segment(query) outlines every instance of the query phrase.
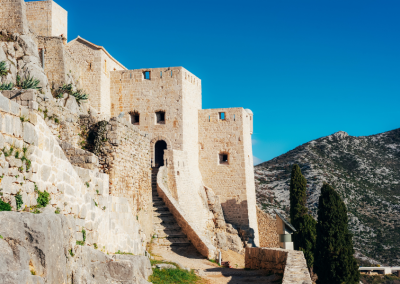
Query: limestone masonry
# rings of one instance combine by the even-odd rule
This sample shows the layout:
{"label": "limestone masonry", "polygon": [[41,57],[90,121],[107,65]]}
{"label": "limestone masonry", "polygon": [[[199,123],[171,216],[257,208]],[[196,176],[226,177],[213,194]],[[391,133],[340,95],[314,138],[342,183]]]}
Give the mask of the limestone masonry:
{"label": "limestone masonry", "polygon": [[[253,114],[251,110],[242,108],[202,109],[202,81],[183,67],[172,67],[128,70],[102,47],[79,37],[67,43],[69,13],[53,1],[0,0],[0,62],[6,62],[8,73],[0,77],[0,84],[13,83],[15,87],[0,92],[0,199],[12,205],[13,210],[49,214],[42,219],[51,222],[64,230],[58,246],[62,248],[69,266],[57,279],[60,283],[108,283],[86,279],[93,266],[86,264],[85,271],[71,272],[82,264],[69,258],[75,253],[96,261],[103,258],[110,262],[110,257],[97,255],[85,246],[112,253],[119,251],[139,255],[147,255],[147,246],[153,239],[153,244],[171,246],[194,245],[199,252],[210,259],[215,259],[221,249],[244,254],[245,248],[256,247],[260,245],[259,224],[263,230],[261,242],[264,246],[277,247],[276,222],[258,210],[256,204],[251,136],[253,132]],[[9,222],[21,216],[18,231],[30,230],[28,213],[14,213],[20,215],[0,216],[0,222]],[[16,272],[7,276],[24,283],[40,279],[29,274]],[[31,77],[39,80],[39,89],[22,89],[19,82]],[[50,204],[44,209],[38,206],[37,197],[45,190],[50,194]],[[35,260],[33,264],[46,280],[51,282],[51,272]],[[0,234],[9,243],[16,233],[0,224]],[[29,242],[19,242],[19,246],[34,255]],[[249,258],[256,267],[259,260],[254,250]],[[24,257],[20,264],[22,271],[28,267]],[[139,277],[131,283],[148,283]],[[111,277],[107,268],[101,279]],[[53,212],[63,217],[54,219]],[[278,272],[283,272],[283,263]],[[22,195],[22,204],[18,201]]]}

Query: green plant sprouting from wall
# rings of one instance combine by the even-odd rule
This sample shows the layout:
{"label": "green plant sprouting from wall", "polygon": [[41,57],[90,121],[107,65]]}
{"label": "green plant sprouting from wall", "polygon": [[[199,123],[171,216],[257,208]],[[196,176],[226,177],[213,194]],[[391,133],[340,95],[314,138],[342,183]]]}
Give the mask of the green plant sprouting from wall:
{"label": "green plant sprouting from wall", "polygon": [[4,61],[0,61],[0,75],[1,77],[6,76],[9,72],[7,65],[8,64]]}
{"label": "green plant sprouting from wall", "polygon": [[19,191],[15,196],[16,206],[18,211],[20,209],[23,203],[22,195],[21,195]]}
{"label": "green plant sprouting from wall", "polygon": [[40,84],[40,80],[33,78],[35,77],[31,77],[28,75],[22,82],[20,77],[18,81],[19,74],[18,76],[17,74],[17,86],[21,88],[22,89],[31,89],[40,90],[42,87],[37,86]]}
{"label": "green plant sprouting from wall", "polygon": [[4,83],[0,84],[0,91],[12,90],[14,88],[14,84],[11,82],[9,83]]}
{"label": "green plant sprouting from wall", "polygon": [[74,88],[72,84],[64,84],[64,85],[60,87],[57,89],[53,90],[52,95],[53,93],[53,97],[58,98],[63,98],[65,93],[66,94],[67,94],[74,97],[79,105],[80,105],[81,101],[87,100],[89,96],[89,95],[85,93],[82,89],[78,89],[74,90]]}
{"label": "green plant sprouting from wall", "polygon": [[45,189],[43,192],[39,190],[37,190],[38,195],[37,202],[39,208],[42,207],[46,207],[49,203],[51,199],[50,196],[50,195]]}

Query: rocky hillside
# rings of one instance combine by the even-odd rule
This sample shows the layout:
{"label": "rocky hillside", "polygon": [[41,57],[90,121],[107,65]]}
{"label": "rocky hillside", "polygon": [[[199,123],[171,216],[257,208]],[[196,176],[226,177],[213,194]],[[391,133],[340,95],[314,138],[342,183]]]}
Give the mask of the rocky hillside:
{"label": "rocky hillside", "polygon": [[289,187],[291,168],[294,163],[299,164],[307,181],[308,207],[313,216],[317,217],[318,200],[323,182],[329,182],[341,195],[348,207],[349,215],[349,225],[354,235],[355,248],[359,258],[388,265],[396,266],[400,265],[400,132],[400,128],[380,134],[363,137],[353,137],[344,132],[339,132],[304,144],[287,153],[255,167],[257,202],[264,211],[271,212],[275,208],[281,209],[285,213],[289,213]]}

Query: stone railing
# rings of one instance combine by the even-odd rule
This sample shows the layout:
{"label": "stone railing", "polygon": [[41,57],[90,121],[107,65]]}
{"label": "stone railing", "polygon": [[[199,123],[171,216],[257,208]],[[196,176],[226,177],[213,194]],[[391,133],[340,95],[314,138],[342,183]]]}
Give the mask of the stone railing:
{"label": "stone railing", "polygon": [[282,284],[296,284],[300,283],[305,284],[312,284],[311,278],[307,267],[303,252],[299,251],[273,248],[246,248],[245,257],[245,267],[249,269],[262,269],[274,273],[282,273],[283,275]]}
{"label": "stone railing", "polygon": [[200,231],[195,224],[191,222],[186,214],[180,207],[178,203],[172,196],[170,192],[167,187],[168,182],[167,181],[167,169],[165,166],[160,168],[157,177],[157,191],[159,195],[163,200],[166,205],[174,217],[184,233],[192,243],[198,251],[201,254],[209,259],[213,259],[216,257],[216,253],[217,249],[203,236],[199,233]]}

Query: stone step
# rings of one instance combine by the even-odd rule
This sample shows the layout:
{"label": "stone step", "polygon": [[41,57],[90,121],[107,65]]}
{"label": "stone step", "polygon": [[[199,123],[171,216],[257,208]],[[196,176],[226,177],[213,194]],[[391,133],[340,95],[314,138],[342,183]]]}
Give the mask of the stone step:
{"label": "stone step", "polygon": [[153,197],[153,202],[158,201],[163,201],[163,199],[159,197]]}
{"label": "stone step", "polygon": [[[186,235],[180,231],[173,231],[167,230],[165,231],[157,231],[157,236],[160,238],[168,238],[166,239],[173,238],[186,238]],[[171,233],[166,233],[166,231],[168,231]]]}
{"label": "stone step", "polygon": [[165,205],[164,201],[156,201],[154,202],[153,200],[153,207],[158,207],[156,208],[160,207],[165,206]]}
{"label": "stone step", "polygon": [[173,217],[172,213],[171,213],[168,211],[162,211],[160,212],[153,212],[153,217]]}
{"label": "stone step", "polygon": [[176,224],[176,222],[175,218],[171,215],[170,217],[157,216],[153,216],[153,224],[160,224],[166,226],[168,224]]}
{"label": "stone step", "polygon": [[155,244],[163,246],[190,246],[191,244],[189,240],[185,238],[170,238],[168,239],[164,238],[160,238],[162,239],[157,239],[155,242]]}
{"label": "stone step", "polygon": [[177,223],[173,224],[166,224],[156,223],[158,224],[153,224],[153,226],[154,230],[158,232],[165,231],[176,231],[181,230],[181,228]]}
{"label": "stone step", "polygon": [[169,211],[168,207],[164,204],[165,205],[161,205],[155,206],[153,204],[153,211],[160,212]]}

